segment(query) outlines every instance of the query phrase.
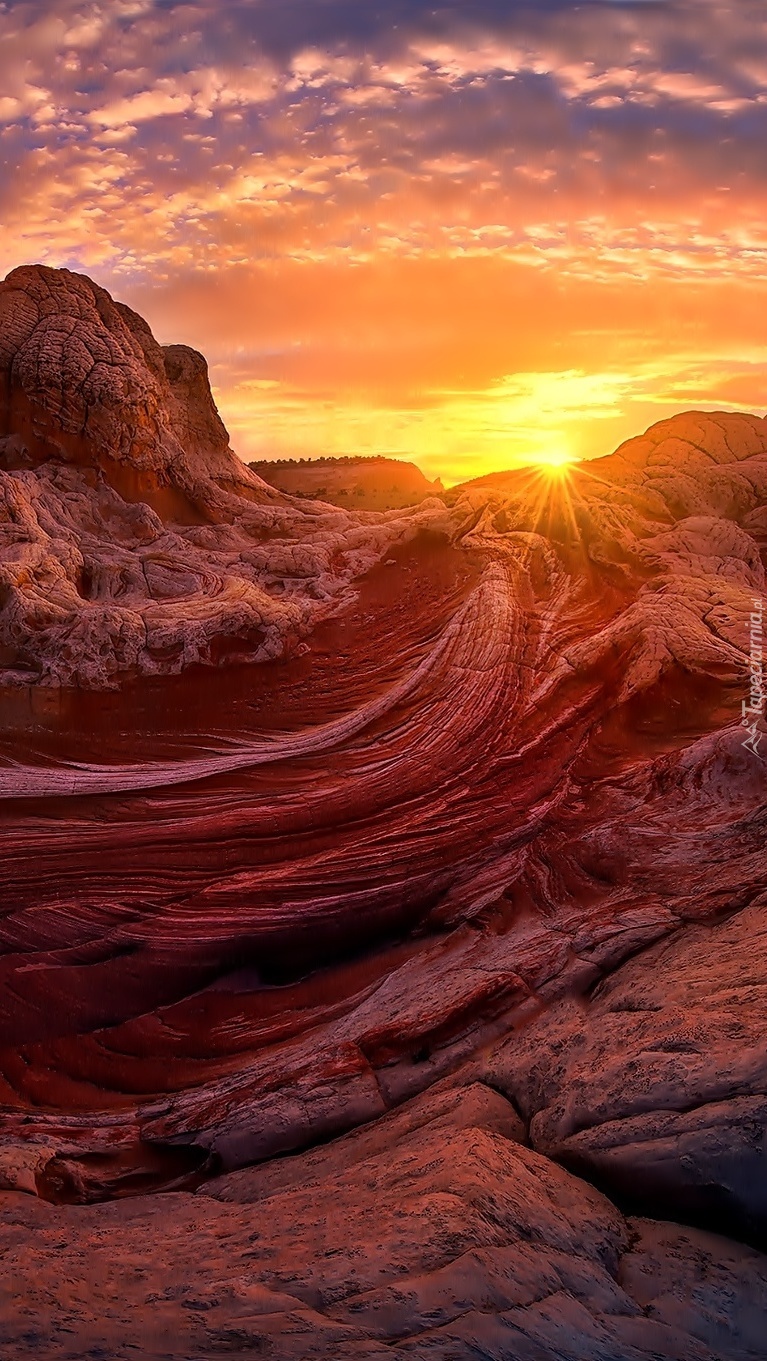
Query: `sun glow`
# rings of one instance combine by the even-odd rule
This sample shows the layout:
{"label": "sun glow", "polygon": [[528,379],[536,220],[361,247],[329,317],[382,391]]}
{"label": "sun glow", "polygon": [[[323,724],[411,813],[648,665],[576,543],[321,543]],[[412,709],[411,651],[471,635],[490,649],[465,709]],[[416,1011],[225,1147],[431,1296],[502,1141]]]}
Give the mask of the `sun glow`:
{"label": "sun glow", "polygon": [[556,452],[536,458],[534,466],[546,475],[553,477],[559,477],[567,475],[568,468],[576,461],[568,454],[560,452]]}
{"label": "sun glow", "polygon": [[589,514],[583,497],[584,481],[600,481],[582,461],[559,450],[540,457],[536,462],[518,470],[518,475],[510,487],[530,528],[550,540],[584,551],[582,528],[584,513]]}

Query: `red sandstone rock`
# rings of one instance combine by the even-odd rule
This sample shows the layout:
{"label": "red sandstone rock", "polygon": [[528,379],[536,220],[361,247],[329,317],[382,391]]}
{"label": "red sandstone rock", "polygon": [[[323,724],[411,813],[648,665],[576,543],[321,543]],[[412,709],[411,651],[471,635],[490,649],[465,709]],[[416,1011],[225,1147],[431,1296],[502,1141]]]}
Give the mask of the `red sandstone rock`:
{"label": "red sandstone rock", "polygon": [[639,1203],[759,1235],[767,1229],[767,1187],[763,1173],[767,1136],[767,927],[762,899],[722,924],[692,928],[646,950],[598,985],[588,1000],[562,1001],[525,1032],[508,1040],[490,1063],[492,1078],[512,1095],[529,1120],[533,1146]]}
{"label": "red sandstone rock", "polygon": [[[529,471],[480,480],[410,514],[354,515],[273,493],[237,462],[211,400],[203,360],[183,347],[159,348],[142,321],[79,276],[32,268],[0,285],[0,628],[3,692],[0,984],[0,1236],[41,1326],[6,1308],[6,1336],[18,1352],[72,1357],[93,1348],[187,1358],[259,1347],[268,1355],[463,1357],[763,1358],[764,1258],[699,1231],[627,1220],[601,1195],[554,1164],[557,1158],[615,1195],[756,1238],[763,1233],[764,1025],[765,764],[742,744],[753,601],[765,594],[767,426],[755,417],[689,414],[553,484]],[[171,678],[100,695],[105,684],[227,660],[233,648],[268,665]],[[62,688],[51,716],[49,684],[93,686],[86,703]],[[40,1249],[40,1285],[31,1280],[29,1234]],[[175,1194],[133,1202],[125,1198],[163,1187]],[[149,1249],[154,1285],[136,1279]],[[189,1241],[201,1275],[189,1278]]]}
{"label": "red sandstone rock", "polygon": [[146,1361],[260,1353],[277,1361],[392,1356],[449,1358],[510,1356],[523,1361],[657,1361],[756,1361],[763,1353],[767,1271],[761,1255],[706,1233],[643,1220],[627,1221],[600,1193],[498,1131],[476,1100],[468,1127],[456,1105],[454,1126],[445,1115],[430,1122],[382,1126],[379,1139],[349,1156],[346,1139],[310,1159],[281,1161],[256,1198],[243,1173],[223,1180],[225,1201],[179,1193],[88,1207],[55,1207],[24,1196],[0,1193],[0,1268],[7,1291],[2,1335],[15,1356],[70,1358],[103,1352],[117,1361],[138,1354]]}
{"label": "red sandstone rock", "polygon": [[83,276],[33,265],[12,271],[0,292],[0,683],[105,686],[129,674],[175,673],[197,662],[215,663],[234,654],[262,659],[284,655],[348,594],[351,580],[425,524],[438,524],[443,508],[433,501],[406,515],[361,519],[327,507],[303,506],[275,492],[236,458],[212,400],[204,358],[186,346],[159,347],[144,321]]}

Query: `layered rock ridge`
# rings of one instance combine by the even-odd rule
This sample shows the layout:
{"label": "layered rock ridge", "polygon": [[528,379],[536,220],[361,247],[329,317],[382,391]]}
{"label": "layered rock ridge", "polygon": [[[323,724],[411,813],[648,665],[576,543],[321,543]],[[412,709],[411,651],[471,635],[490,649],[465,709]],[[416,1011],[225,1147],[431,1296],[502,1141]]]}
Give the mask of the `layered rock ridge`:
{"label": "layered rock ridge", "polygon": [[[476,481],[408,513],[354,515],[264,489],[221,444],[210,466],[201,451],[216,445],[200,360],[163,353],[150,447],[172,449],[156,483],[184,494],[193,511],[158,510],[118,489],[111,443],[88,442],[90,464],[45,441],[47,394],[24,434],[5,435],[3,486],[39,519],[7,519],[4,564],[25,564],[5,601],[37,685],[5,690],[0,753],[2,911],[0,917],[0,1240],[9,1280],[36,1317],[8,1304],[6,1333],[19,1355],[197,1356],[495,1358],[536,1361],[765,1361],[767,1201],[762,1189],[767,1091],[767,768],[761,722],[742,727],[766,585],[767,423],[734,413],[688,413],[557,479],[532,468]],[[239,583],[261,533],[253,579],[274,605],[273,661],[102,689],[131,670],[185,672],[197,609],[219,609],[221,595],[196,588],[169,600],[182,652],[126,654],[88,613],[103,597],[71,599],[69,670],[62,669],[63,615],[35,633],[31,601],[59,601],[78,559],[120,543],[95,516],[100,497],[158,523],[168,573],[179,561]],[[136,589],[127,599],[148,628],[159,600]],[[44,700],[53,675],[97,687]],[[119,559],[155,577],[134,535]],[[305,645],[291,656],[284,607]],[[141,464],[144,416],[131,426]]]}

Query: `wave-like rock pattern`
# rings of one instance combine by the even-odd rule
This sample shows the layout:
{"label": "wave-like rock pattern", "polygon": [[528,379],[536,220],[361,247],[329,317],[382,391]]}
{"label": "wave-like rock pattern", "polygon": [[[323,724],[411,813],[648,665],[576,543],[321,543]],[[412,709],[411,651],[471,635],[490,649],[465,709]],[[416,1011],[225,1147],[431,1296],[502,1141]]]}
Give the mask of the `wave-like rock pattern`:
{"label": "wave-like rock pattern", "polygon": [[[52,1357],[95,1346],[127,1356],[142,1315],[141,1355],[388,1356],[640,1357],[763,1358],[766,1274],[760,1252],[710,1235],[701,1225],[765,1246],[767,1202],[759,1186],[765,1120],[765,736],[744,747],[752,628],[765,596],[767,423],[755,417],[695,413],[663,423],[610,456],[553,478],[530,470],[478,480],[410,513],[353,515],[276,494],[235,462],[197,355],[158,347],[142,322],[85,279],[36,268],[15,272],[0,290],[4,505],[0,631],[4,647],[0,955],[0,1242],[44,1323]],[[136,683],[134,676],[223,660],[233,639],[264,664]],[[115,1273],[132,1283],[151,1240],[153,1278],[113,1301]],[[40,1344],[20,1313],[8,1332],[20,1355]],[[72,1295],[50,1284],[63,1240]],[[630,1217],[650,1212],[696,1223],[687,1229]],[[86,702],[52,682],[95,686]],[[24,1254],[29,1234],[37,1246],[34,1284]],[[189,1275],[189,1236],[205,1269]],[[695,1289],[687,1310],[671,1297]]]}

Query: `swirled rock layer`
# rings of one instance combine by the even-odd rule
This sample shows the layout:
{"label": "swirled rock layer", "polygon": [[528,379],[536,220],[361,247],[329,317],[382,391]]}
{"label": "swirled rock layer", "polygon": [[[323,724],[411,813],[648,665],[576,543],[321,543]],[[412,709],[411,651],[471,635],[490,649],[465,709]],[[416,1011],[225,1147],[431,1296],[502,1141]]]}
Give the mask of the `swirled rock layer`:
{"label": "swirled rock layer", "polygon": [[[2,286],[3,542],[0,905],[0,1243],[31,1310],[5,1309],[16,1352],[53,1355],[235,1356],[447,1357],[764,1359],[767,1199],[763,1193],[767,959],[764,911],[767,743],[753,688],[763,624],[767,535],[767,423],[754,416],[695,412],[660,424],[616,453],[553,477],[531,469],[478,480],[410,512],[356,515],[268,490],[231,455],[198,355],[157,347],[142,322],[86,280],[37,268],[17,272]],[[215,667],[234,652],[250,664]]]}

